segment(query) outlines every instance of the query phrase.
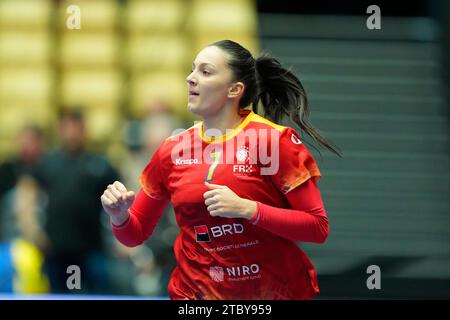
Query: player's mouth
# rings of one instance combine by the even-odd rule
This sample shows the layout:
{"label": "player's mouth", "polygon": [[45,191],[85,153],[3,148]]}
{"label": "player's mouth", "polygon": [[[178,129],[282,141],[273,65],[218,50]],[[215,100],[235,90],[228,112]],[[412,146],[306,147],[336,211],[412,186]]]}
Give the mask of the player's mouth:
{"label": "player's mouth", "polygon": [[189,97],[199,96],[199,93],[195,91],[191,90],[189,90]]}

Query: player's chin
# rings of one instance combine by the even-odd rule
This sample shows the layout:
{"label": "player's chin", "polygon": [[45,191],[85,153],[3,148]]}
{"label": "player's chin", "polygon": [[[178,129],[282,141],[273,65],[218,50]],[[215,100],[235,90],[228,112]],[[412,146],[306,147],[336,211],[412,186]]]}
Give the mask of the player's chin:
{"label": "player's chin", "polygon": [[194,103],[190,102],[189,104],[188,102],[187,108],[188,106],[188,111],[196,115],[197,115],[201,116],[202,114],[201,109],[197,103]]}

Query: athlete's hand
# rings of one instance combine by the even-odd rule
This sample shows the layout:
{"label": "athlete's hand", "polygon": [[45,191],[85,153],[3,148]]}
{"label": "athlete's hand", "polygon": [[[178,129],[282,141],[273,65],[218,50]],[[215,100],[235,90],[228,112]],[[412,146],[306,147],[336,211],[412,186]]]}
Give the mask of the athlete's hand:
{"label": "athlete's hand", "polygon": [[111,222],[115,225],[120,225],[127,220],[129,215],[128,210],[131,206],[133,202],[136,194],[132,191],[128,191],[124,185],[120,181],[115,181],[114,183],[109,185],[101,197],[102,206],[111,218]]}
{"label": "athlete's hand", "polygon": [[204,193],[205,204],[211,216],[230,218],[244,218],[250,220],[257,211],[257,206],[256,202],[242,198],[237,195],[230,189],[227,186],[212,184],[205,182],[205,184],[210,190]]}

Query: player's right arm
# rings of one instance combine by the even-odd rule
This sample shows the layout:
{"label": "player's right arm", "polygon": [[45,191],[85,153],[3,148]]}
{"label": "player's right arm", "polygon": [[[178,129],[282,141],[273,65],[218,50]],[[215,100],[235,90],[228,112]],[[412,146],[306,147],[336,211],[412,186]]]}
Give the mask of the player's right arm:
{"label": "player's right arm", "polygon": [[105,211],[110,217],[112,223],[117,226],[122,224],[129,218],[129,214],[128,210],[133,202],[135,197],[134,191],[128,191],[124,185],[120,181],[115,181],[114,183],[109,185],[101,197],[102,206]]}
{"label": "player's right arm", "polygon": [[104,209],[110,217],[113,232],[116,238],[123,244],[127,246],[132,247],[142,244],[152,233],[154,229],[169,201],[168,199],[157,200],[149,196],[141,189],[135,197],[134,191],[128,191],[122,183],[116,181],[107,188],[101,197],[102,205]]}

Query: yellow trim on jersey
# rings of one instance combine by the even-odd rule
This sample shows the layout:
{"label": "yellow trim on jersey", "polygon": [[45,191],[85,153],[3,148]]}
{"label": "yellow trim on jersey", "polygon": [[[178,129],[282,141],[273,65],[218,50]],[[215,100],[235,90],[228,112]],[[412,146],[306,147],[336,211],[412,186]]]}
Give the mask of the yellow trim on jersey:
{"label": "yellow trim on jersey", "polygon": [[286,126],[279,125],[259,115],[255,114],[252,120],[252,121],[266,124],[274,128],[280,132],[281,132],[287,128]]}
{"label": "yellow trim on jersey", "polygon": [[[220,136],[211,137],[204,134],[203,127],[203,122],[199,122],[182,132],[183,133],[192,129],[198,129],[201,139],[207,143],[219,143],[224,142],[234,137],[241,131],[251,122],[262,123],[267,125],[275,129],[280,132],[284,132],[283,131],[288,128],[288,127],[277,124],[255,113],[251,110],[250,110],[244,121],[239,124],[236,128],[224,135]],[[168,138],[168,139],[176,137],[178,134]],[[242,110],[245,111],[246,109]]]}
{"label": "yellow trim on jersey", "polygon": [[287,186],[282,192],[285,194],[293,190],[305,182],[309,179],[317,179],[317,180],[321,178],[321,173],[319,169],[315,169],[317,170],[312,170],[308,172],[308,174],[302,177],[296,182],[291,186]]}
{"label": "yellow trim on jersey", "polygon": [[234,137],[246,126],[252,121],[255,115],[253,111],[250,111],[244,121],[239,124],[236,128],[226,134],[221,136],[217,136],[213,137],[205,136],[204,133],[203,125],[199,127],[199,133],[202,140],[208,143],[218,143],[226,141]]}

